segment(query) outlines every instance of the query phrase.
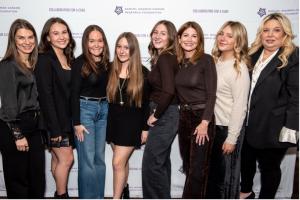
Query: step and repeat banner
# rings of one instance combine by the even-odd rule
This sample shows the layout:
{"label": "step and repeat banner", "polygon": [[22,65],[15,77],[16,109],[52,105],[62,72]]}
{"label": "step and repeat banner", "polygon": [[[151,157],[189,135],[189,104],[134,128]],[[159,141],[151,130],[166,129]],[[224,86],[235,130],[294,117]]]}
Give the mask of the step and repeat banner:
{"label": "step and repeat banner", "polygon": [[[225,21],[230,20],[236,20],[242,22],[248,30],[249,44],[254,40],[258,26],[265,15],[275,12],[281,12],[288,16],[291,21],[295,35],[295,42],[298,46],[299,22],[299,0],[247,0],[243,1],[237,0],[212,0],[208,1],[200,0],[187,0],[183,1],[177,0],[170,1],[166,0],[113,0],[109,1],[89,0],[53,0],[49,1],[31,0],[0,0],[0,59],[3,57],[6,49],[8,32],[11,24],[16,18],[23,18],[31,22],[34,26],[39,36],[44,24],[49,17],[62,17],[69,25],[77,45],[75,53],[77,56],[81,54],[81,39],[85,28],[91,24],[97,24],[103,28],[107,37],[110,49],[111,55],[113,55],[115,42],[119,34],[125,31],[133,32],[139,40],[142,57],[142,61],[145,66],[149,67],[149,56],[147,49],[150,40],[149,35],[152,28],[156,22],[162,19],[166,19],[172,21],[178,28],[187,21],[196,21],[202,26],[205,36],[205,51],[210,54],[214,41],[216,32]],[[293,148],[286,156],[282,165],[283,172],[282,181],[276,197],[286,198],[291,196],[292,192],[293,173],[294,169],[296,152]],[[143,152],[143,148],[135,151],[130,160],[130,171],[129,180],[131,197],[142,197],[141,178],[141,163]],[[181,196],[184,183],[184,175],[180,172],[181,164],[181,159],[179,154],[177,138],[174,140],[171,156],[172,162],[172,197],[176,198]],[[107,170],[105,196],[109,197],[112,196],[112,169],[111,164],[112,152],[110,146],[107,144],[106,153],[106,158]],[[74,150],[75,160],[69,179],[69,194],[72,196],[78,196],[77,185],[77,159],[76,150]],[[50,170],[50,153],[46,152],[46,161],[47,185],[46,196],[51,197],[55,190],[55,185]],[[0,161],[0,196],[6,196],[2,167],[2,161]],[[255,191],[259,191],[259,173],[257,174]]]}

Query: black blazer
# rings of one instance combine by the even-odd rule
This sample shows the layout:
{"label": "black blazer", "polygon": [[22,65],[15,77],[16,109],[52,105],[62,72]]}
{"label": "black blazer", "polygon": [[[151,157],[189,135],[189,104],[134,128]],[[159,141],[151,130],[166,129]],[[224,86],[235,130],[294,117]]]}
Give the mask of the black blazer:
{"label": "black blazer", "polygon": [[45,122],[46,129],[50,132],[51,137],[65,136],[72,131],[71,115],[70,104],[70,94],[71,90],[66,81],[65,81],[63,69],[52,47],[48,52],[39,54],[38,58],[38,62],[36,66],[35,71],[36,78],[39,95],[39,100],[41,109]]}
{"label": "black blazer", "polygon": [[[246,128],[246,139],[250,145],[256,148],[283,148],[291,146],[293,145],[290,143],[279,142],[279,135],[282,128],[284,126],[290,129],[299,131],[299,50],[297,47],[294,52],[289,56],[287,66],[279,70],[277,68],[282,64],[278,57],[281,52],[281,48],[272,60],[267,65],[263,70],[260,75],[250,98],[251,98],[248,122],[248,126]],[[255,65],[263,49],[261,49],[251,56],[252,64]]]}

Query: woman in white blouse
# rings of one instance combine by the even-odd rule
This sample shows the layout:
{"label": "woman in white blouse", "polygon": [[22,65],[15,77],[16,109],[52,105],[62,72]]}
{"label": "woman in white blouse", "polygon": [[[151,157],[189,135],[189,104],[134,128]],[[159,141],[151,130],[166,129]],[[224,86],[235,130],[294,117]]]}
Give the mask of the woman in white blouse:
{"label": "woman in white blouse", "polygon": [[243,145],[241,159],[241,189],[240,198],[254,198],[255,196],[252,190],[253,184],[253,180],[256,170],[256,161],[258,162],[261,175],[261,189],[259,195],[260,199],[274,199],[281,179],[281,172],[280,165],[288,147],[296,145],[299,126],[299,50],[292,41],[294,37],[289,19],[284,15],[280,13],[272,13],[264,18],[258,29],[257,35],[249,51],[253,69],[251,72],[251,85],[248,106],[248,111],[245,138]]}
{"label": "woman in white blouse", "polygon": [[247,109],[247,100],[249,91],[250,81],[249,74],[247,66],[249,62],[248,53],[248,45],[247,32],[245,28],[240,22],[232,21],[227,21],[221,27],[217,34],[212,54],[216,62],[217,76],[217,88],[215,109],[216,125],[216,133],[211,156],[210,171],[208,186],[207,197],[217,199],[234,199],[239,198],[239,162],[242,139],[241,132]]}

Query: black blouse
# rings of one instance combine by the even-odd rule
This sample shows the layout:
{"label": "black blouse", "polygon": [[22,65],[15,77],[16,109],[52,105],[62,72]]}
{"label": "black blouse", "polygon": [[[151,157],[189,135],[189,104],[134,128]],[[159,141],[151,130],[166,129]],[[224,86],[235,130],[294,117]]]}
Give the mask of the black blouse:
{"label": "black blouse", "polygon": [[35,110],[39,110],[38,95],[36,84],[34,76],[31,72],[26,72],[19,66],[15,60],[5,60],[0,62],[0,119],[4,121],[9,123],[11,127],[15,128],[19,128],[19,115],[27,111]]}

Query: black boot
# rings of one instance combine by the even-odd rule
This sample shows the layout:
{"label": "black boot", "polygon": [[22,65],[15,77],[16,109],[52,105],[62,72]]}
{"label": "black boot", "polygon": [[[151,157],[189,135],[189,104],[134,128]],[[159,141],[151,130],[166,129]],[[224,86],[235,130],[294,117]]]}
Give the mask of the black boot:
{"label": "black boot", "polygon": [[66,193],[59,195],[57,193],[57,191],[55,191],[54,196],[54,198],[59,199],[69,199],[69,196],[67,191]]}
{"label": "black boot", "polygon": [[129,184],[126,184],[126,185],[123,190],[121,197],[123,199],[130,199],[129,190]]}

